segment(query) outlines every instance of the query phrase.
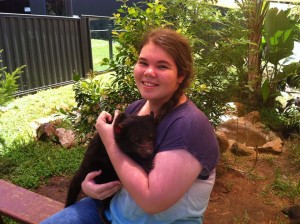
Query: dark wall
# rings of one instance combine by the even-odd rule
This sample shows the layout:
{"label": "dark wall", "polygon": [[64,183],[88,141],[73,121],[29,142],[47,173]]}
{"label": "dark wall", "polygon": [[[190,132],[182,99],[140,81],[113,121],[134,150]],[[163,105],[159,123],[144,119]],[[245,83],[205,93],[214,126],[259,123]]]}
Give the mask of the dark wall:
{"label": "dark wall", "polygon": [[36,14],[45,15],[46,13],[46,3],[45,1],[37,0],[30,0],[31,14]]}
{"label": "dark wall", "polygon": [[[112,16],[112,14],[116,12],[117,9],[119,9],[122,3],[115,0],[87,0],[89,1],[83,0],[73,0],[73,14],[76,15],[89,15],[108,16]],[[130,0],[128,5],[132,4],[134,1],[134,3],[141,2],[141,0]]]}
{"label": "dark wall", "polygon": [[[119,9],[122,3],[116,0],[0,0],[0,12],[26,14],[24,11],[24,7],[31,7],[31,14],[43,15],[55,15],[62,16],[85,15],[108,16],[112,16],[112,14],[116,12],[117,9]],[[46,2],[50,3],[56,1],[62,3],[61,9],[64,13],[51,13],[47,11]],[[141,2],[141,0],[129,0],[127,4],[130,5],[133,3]],[[28,11],[27,14],[30,14]]]}
{"label": "dark wall", "polygon": [[0,12],[7,13],[14,13],[27,14],[31,12],[25,12],[24,9],[26,7],[30,7],[30,5],[29,0],[0,0]]}

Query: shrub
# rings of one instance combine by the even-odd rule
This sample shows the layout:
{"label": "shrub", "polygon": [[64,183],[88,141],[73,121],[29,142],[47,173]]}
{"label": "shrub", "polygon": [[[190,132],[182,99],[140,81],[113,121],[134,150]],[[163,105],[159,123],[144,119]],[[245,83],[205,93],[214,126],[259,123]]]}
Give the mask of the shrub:
{"label": "shrub", "polygon": [[103,79],[104,75],[96,77],[96,75],[92,72],[90,72],[85,79],[78,79],[74,78],[76,82],[74,83],[73,88],[75,95],[75,100],[77,105],[71,109],[71,111],[66,110],[61,107],[60,112],[67,116],[66,121],[70,123],[74,128],[79,138],[84,138],[88,133],[92,133],[96,130],[94,126],[97,118],[101,110],[100,105],[101,98],[105,97],[106,93],[105,92],[105,87]]}
{"label": "shrub", "polygon": [[[5,105],[13,99],[13,95],[18,89],[18,85],[17,80],[22,72],[22,70],[25,66],[24,65],[17,68],[11,73],[10,73],[6,71],[6,67],[0,67],[0,96],[1,94],[0,102],[0,106]],[[0,55],[2,51],[3,50],[0,50]]]}

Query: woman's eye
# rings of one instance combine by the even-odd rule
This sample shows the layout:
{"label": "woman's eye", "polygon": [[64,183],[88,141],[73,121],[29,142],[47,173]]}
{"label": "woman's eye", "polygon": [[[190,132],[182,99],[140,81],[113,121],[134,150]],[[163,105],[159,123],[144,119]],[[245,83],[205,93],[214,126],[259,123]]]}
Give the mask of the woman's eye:
{"label": "woman's eye", "polygon": [[137,63],[143,66],[147,66],[147,63],[142,61],[140,61]]}
{"label": "woman's eye", "polygon": [[164,65],[159,65],[158,68],[161,69],[167,69],[168,67]]}

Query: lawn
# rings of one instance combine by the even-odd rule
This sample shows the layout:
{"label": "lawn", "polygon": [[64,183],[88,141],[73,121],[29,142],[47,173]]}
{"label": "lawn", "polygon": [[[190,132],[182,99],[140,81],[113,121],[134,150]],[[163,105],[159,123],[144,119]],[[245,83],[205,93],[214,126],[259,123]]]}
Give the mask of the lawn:
{"label": "lawn", "polygon": [[1,141],[0,146],[0,178],[9,180],[17,184],[26,188],[36,188],[42,183],[47,181],[48,177],[55,175],[60,175],[74,173],[80,163],[84,150],[81,146],[75,147],[70,150],[66,150],[56,143],[36,141],[35,136],[35,131],[38,120],[52,116],[58,115],[58,108],[70,108],[75,105],[74,94],[71,84],[63,87],[41,91],[35,94],[29,95],[23,97],[17,98],[0,111],[0,137]]}
{"label": "lawn", "polygon": [[0,112],[0,128],[1,132],[0,137],[5,140],[4,144],[0,145],[0,153],[3,153],[4,146],[10,147],[15,140],[21,139],[27,142],[30,138],[34,137],[34,131],[32,127],[37,120],[43,118],[53,115],[57,114],[58,109],[61,107],[66,108],[75,106],[74,93],[72,89],[72,85],[62,87],[53,89],[44,90],[32,95],[28,95],[24,97],[17,98],[4,108]]}
{"label": "lawn", "polygon": [[[102,65],[101,64],[102,60],[105,58],[109,58],[109,44],[108,40],[106,40],[92,39],[91,42],[92,48],[93,66],[94,71],[102,71],[108,68],[108,66]],[[113,52],[117,51],[116,50],[116,46],[117,46],[114,42],[113,45]]]}
{"label": "lawn", "polygon": [[[85,150],[85,146],[77,146],[70,149],[66,149],[56,143],[50,142],[44,142],[36,140],[36,130],[39,124],[48,122],[48,118],[53,118],[63,115],[58,112],[62,108],[65,110],[71,109],[76,106],[74,90],[72,84],[67,86],[39,91],[35,94],[20,97],[15,99],[5,107],[0,109],[0,178],[9,180],[20,186],[31,189],[37,188],[41,184],[47,182],[49,177],[57,175],[69,175],[74,173],[78,168]],[[100,82],[109,82],[111,77],[109,73],[105,73],[94,78],[102,80]],[[66,126],[66,122],[62,124]]]}

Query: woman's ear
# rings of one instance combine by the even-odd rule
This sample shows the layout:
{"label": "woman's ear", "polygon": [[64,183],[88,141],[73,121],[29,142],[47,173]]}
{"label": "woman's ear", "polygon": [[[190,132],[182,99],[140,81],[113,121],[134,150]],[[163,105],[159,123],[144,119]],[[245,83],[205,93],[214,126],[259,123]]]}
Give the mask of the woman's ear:
{"label": "woman's ear", "polygon": [[179,75],[177,79],[177,84],[180,85],[184,79],[186,77],[183,75]]}

